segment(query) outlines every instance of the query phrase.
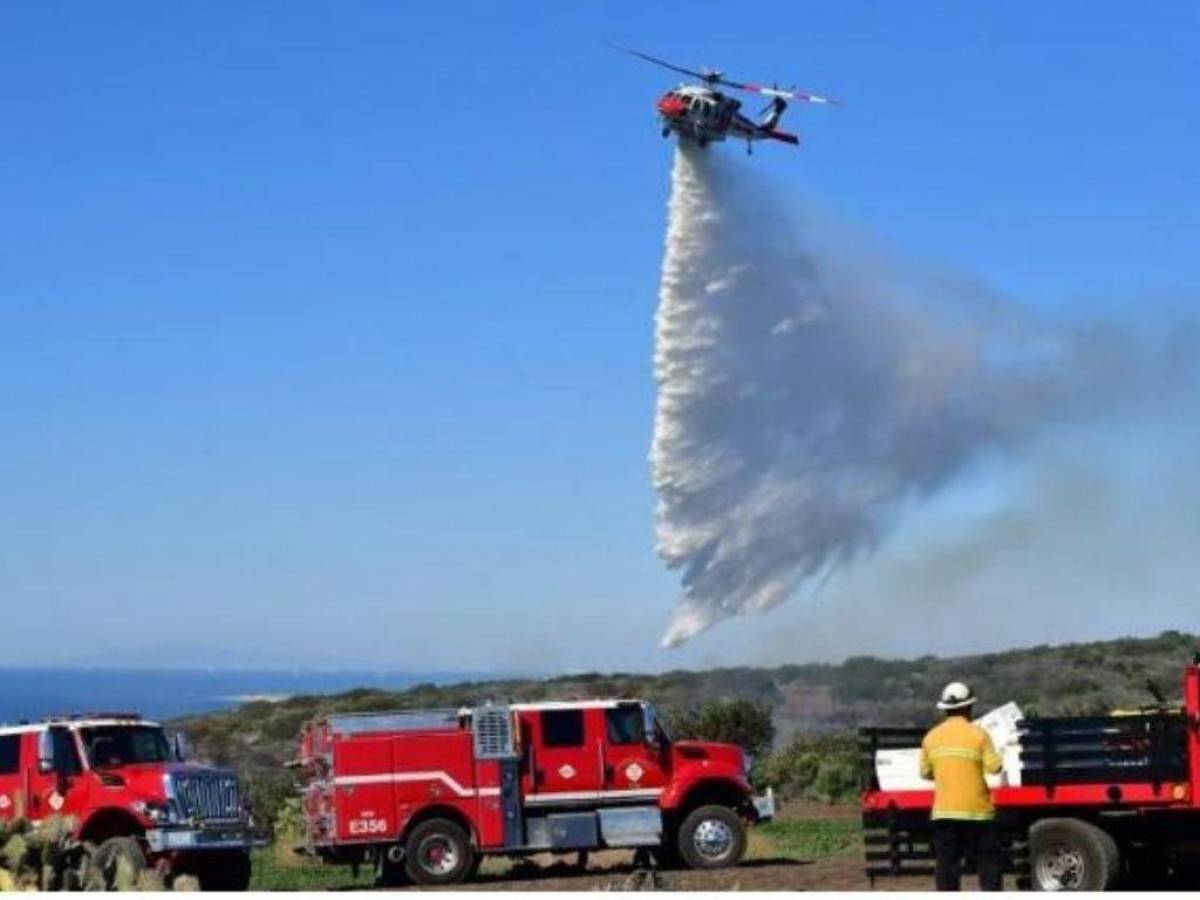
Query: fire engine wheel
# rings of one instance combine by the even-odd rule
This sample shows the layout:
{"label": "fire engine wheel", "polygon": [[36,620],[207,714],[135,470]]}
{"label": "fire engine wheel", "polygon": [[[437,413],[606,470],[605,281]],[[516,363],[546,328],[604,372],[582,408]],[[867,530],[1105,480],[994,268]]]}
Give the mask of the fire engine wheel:
{"label": "fire engine wheel", "polygon": [[699,807],[687,815],[680,827],[677,841],[679,852],[687,866],[694,869],[713,869],[736,865],[742,857],[746,844],[745,827],[737,812],[725,806],[709,805]]}
{"label": "fire engine wheel", "polygon": [[1116,842],[1107,832],[1089,823],[1076,819],[1046,819],[1037,823],[1030,829],[1031,874],[1034,887],[1041,891],[1098,891],[1107,889],[1113,885],[1120,870],[1120,854]]}
{"label": "fire engine wheel", "polygon": [[437,818],[426,821],[415,827],[406,842],[405,859],[406,871],[413,882],[423,885],[441,885],[462,882],[473,869],[475,855],[468,836],[462,827],[448,819]]}
{"label": "fire engine wheel", "polygon": [[[98,873],[107,889],[132,890],[147,864],[145,855],[138,840],[132,836],[109,838],[101,843],[91,858],[91,864],[93,871]],[[127,879],[130,883],[124,884]]]}

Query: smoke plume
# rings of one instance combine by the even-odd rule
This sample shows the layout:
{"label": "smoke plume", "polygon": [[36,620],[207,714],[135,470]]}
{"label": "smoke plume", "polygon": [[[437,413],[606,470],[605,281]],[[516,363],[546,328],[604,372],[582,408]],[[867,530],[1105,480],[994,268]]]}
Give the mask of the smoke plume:
{"label": "smoke plume", "polygon": [[659,388],[651,461],[657,504],[657,550],[668,566],[681,572],[682,596],[662,643],[676,646],[726,617],[770,609],[796,593],[808,594],[884,540],[907,504],[937,492],[988,454],[1008,452],[1048,430],[1097,415],[1131,387],[1140,366],[1115,330],[1096,327],[1049,327],[975,286],[933,273],[907,271],[878,255],[839,245],[831,228],[794,220],[750,174],[714,154],[681,145],[675,159],[656,330],[655,373]]}

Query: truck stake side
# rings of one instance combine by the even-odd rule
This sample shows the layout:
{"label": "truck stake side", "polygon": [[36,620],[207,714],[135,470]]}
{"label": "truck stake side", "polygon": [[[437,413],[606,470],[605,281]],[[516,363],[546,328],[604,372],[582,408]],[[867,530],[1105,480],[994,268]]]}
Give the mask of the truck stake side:
{"label": "truck stake side", "polygon": [[[1193,836],[1200,831],[1200,662],[1195,661],[1185,669],[1182,707],[1159,706],[1125,714],[1052,718],[1028,718],[1020,723],[1020,785],[1003,785],[992,791],[1004,847],[1006,869],[1042,890],[1102,890],[1115,884],[1123,875],[1200,872],[1200,846]],[[920,744],[924,728],[865,728],[860,730],[863,790],[861,804],[865,833],[867,871],[870,877],[932,873],[931,824],[932,790],[881,790],[875,764],[877,751],[915,747]]]}

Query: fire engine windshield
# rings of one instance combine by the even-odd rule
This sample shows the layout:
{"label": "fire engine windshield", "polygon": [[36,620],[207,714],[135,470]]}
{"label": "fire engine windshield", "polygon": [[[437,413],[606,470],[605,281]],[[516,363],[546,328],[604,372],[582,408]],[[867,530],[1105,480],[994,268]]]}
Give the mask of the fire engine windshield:
{"label": "fire engine windshield", "polygon": [[79,730],[89,763],[94,768],[114,767],[140,763],[160,763],[171,761],[171,749],[161,728],[146,726],[117,726],[88,727]]}
{"label": "fire engine windshield", "polygon": [[672,741],[672,737],[663,719],[659,716],[657,711],[653,704],[647,703],[645,706],[647,721],[647,725],[646,732],[660,742],[669,745]]}

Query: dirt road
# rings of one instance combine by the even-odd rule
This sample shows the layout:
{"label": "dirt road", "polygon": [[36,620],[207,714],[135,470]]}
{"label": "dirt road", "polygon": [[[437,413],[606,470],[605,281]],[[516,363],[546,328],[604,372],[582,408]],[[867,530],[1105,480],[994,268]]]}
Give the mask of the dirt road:
{"label": "dirt road", "polygon": [[[809,861],[778,858],[749,859],[736,868],[709,872],[675,871],[658,873],[654,886],[661,890],[711,891],[716,890],[865,890],[871,887],[863,871],[862,858],[855,854]],[[604,889],[635,889],[643,886],[648,875],[636,873],[627,858],[622,862],[598,860],[582,871],[564,864],[518,867],[505,874],[482,873],[477,881],[464,887],[474,890],[551,891],[586,891]],[[923,879],[911,879],[887,886],[880,882],[877,888],[912,889],[930,889],[932,884]]]}
{"label": "dirt road", "polygon": [[[468,890],[557,891],[628,890],[653,887],[662,890],[713,891],[730,890],[793,891],[814,890],[866,890],[872,887],[864,872],[863,849],[856,835],[850,844],[828,852],[798,851],[758,829],[751,831],[747,859],[736,868],[704,872],[683,870],[664,871],[652,874],[635,868],[630,851],[606,851],[589,854],[585,870],[571,857],[537,857],[515,864],[501,860],[487,860],[475,880],[460,887]],[[831,824],[858,823],[858,808],[791,804],[779,816],[783,822],[817,821]],[[874,890],[932,890],[932,877],[878,880]]]}

